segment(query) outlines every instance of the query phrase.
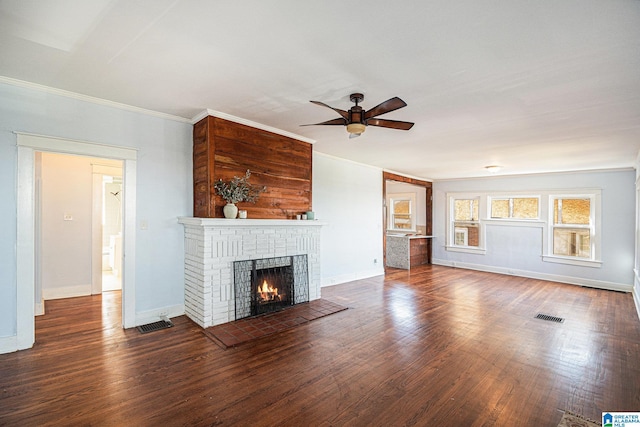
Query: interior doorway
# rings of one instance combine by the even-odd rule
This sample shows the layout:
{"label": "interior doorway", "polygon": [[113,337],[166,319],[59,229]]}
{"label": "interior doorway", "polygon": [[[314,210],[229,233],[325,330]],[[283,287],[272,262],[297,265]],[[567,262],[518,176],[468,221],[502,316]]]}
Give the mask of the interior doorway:
{"label": "interior doorway", "polygon": [[121,290],[122,264],[122,161],[48,152],[35,152],[37,185],[35,195],[37,210],[35,217],[36,225],[36,315],[45,314],[45,301],[49,300],[101,294],[105,290]]}
{"label": "interior doorway", "polygon": [[122,208],[122,251],[123,255],[122,276],[122,325],[126,328],[136,327],[135,294],[136,188],[137,151],[130,148],[52,137],[22,133],[17,133],[18,162],[17,193],[18,208],[17,217],[17,249],[16,253],[17,267],[17,300],[16,350],[31,348],[35,341],[35,313],[37,300],[36,289],[36,225],[37,205],[35,196],[37,183],[35,175],[36,152],[49,152],[101,158],[117,159],[122,162],[122,183],[123,187]]}
{"label": "interior doorway", "polygon": [[[432,186],[431,182],[408,177],[384,171],[383,176],[383,264],[386,270],[386,253],[387,235],[389,231],[403,233],[407,232],[415,234],[432,235]],[[428,259],[431,260],[431,239],[427,239],[427,245]],[[400,209],[394,210],[396,200]],[[416,206],[415,210],[411,208],[411,204]],[[414,192],[413,188],[420,189]]]}

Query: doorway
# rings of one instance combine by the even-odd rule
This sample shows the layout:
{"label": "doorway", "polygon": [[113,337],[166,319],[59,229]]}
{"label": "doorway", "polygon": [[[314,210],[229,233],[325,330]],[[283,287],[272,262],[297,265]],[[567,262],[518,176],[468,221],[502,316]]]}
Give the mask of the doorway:
{"label": "doorway", "polygon": [[105,290],[121,290],[122,260],[122,161],[116,160],[38,151],[35,155],[36,167],[36,261],[36,315],[44,314],[46,300],[101,294]]}
{"label": "doorway", "polygon": [[[431,182],[408,177],[384,171],[383,176],[383,260],[383,264],[386,270],[386,254],[387,234],[388,230],[402,232],[409,231],[417,234],[432,235],[432,186]],[[401,208],[398,212],[398,220],[393,216],[394,210],[388,207],[392,207],[395,199],[399,200]],[[427,239],[427,258],[431,260],[431,239]],[[411,199],[416,209],[404,208],[411,205]],[[420,189],[416,192],[411,188]],[[399,196],[394,199],[393,194]]]}
{"label": "doorway", "polygon": [[35,168],[35,153],[39,151],[102,158],[116,159],[122,161],[122,174],[123,196],[121,200],[122,206],[122,323],[124,328],[136,327],[135,310],[135,235],[137,150],[129,148],[22,133],[17,133],[18,162],[17,225],[17,281],[16,346],[18,350],[32,347],[35,341],[36,277],[36,238],[35,219],[37,212],[35,198],[36,189]]}
{"label": "doorway", "polygon": [[93,261],[93,289],[92,294],[122,289],[122,202],[124,193],[121,162],[103,159],[95,159],[93,165],[93,229],[94,243],[91,248],[94,252]]}

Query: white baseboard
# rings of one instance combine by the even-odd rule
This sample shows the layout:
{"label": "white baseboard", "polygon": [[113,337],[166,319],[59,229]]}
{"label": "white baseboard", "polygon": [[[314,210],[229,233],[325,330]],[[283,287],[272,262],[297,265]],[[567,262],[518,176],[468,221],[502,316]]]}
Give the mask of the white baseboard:
{"label": "white baseboard", "polygon": [[42,292],[43,300],[50,300],[68,298],[91,295],[91,284],[87,284],[85,285],[80,285],[70,286],[55,288],[43,288]]}
{"label": "white baseboard", "polygon": [[185,309],[184,304],[177,304],[179,305],[170,306],[151,310],[143,312],[136,313],[135,322],[135,326],[143,325],[155,322],[162,320],[162,317],[166,317],[171,318],[183,315],[185,314]]}
{"label": "white baseboard", "polygon": [[528,271],[502,267],[488,266],[487,265],[466,263],[456,261],[437,259],[433,259],[432,264],[439,265],[501,274],[536,279],[589,287],[601,289],[625,292],[632,292],[634,285],[588,279],[577,277],[551,274]]}
{"label": "white baseboard", "polygon": [[377,276],[384,275],[384,267],[380,267],[375,269],[334,276],[326,277],[321,278],[321,287],[331,286],[352,281],[364,279]]}
{"label": "white baseboard", "polygon": [[35,316],[45,315],[45,301],[43,298],[40,302],[36,302],[35,305],[34,312]]}
{"label": "white baseboard", "polygon": [[18,351],[17,337],[15,336],[11,336],[7,337],[0,337],[0,354],[9,353],[13,352]]}

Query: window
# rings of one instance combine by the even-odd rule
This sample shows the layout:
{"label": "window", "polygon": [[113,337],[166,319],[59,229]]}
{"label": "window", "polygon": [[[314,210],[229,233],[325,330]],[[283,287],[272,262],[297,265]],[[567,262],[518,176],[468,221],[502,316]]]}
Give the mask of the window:
{"label": "window", "polygon": [[545,258],[546,261],[562,262],[576,264],[587,262],[591,265],[599,264],[599,226],[599,211],[600,195],[598,191],[592,194],[558,195],[551,195],[549,201],[549,221],[548,254]]}
{"label": "window", "polygon": [[507,197],[503,198],[497,197],[495,198],[490,198],[490,218],[495,219],[539,219],[539,197]]}
{"label": "window", "polygon": [[479,198],[459,198],[461,199],[452,198],[451,208],[452,210],[451,214],[453,235],[451,240],[454,246],[469,247],[480,248],[480,233],[479,210]]}
{"label": "window", "polygon": [[553,198],[553,233],[552,238],[554,255],[579,257],[591,259],[591,246],[590,242],[591,230],[591,200],[588,198]]}
{"label": "window", "polygon": [[398,193],[396,194],[392,194],[389,200],[389,222],[388,229],[398,231],[416,231],[416,218],[414,213],[415,201],[415,194],[410,194]]}

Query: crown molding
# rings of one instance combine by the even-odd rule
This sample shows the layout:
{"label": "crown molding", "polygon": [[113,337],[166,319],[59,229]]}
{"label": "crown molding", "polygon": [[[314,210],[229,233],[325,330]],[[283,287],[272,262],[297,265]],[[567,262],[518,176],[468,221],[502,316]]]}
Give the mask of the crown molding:
{"label": "crown molding", "polygon": [[209,109],[206,109],[191,119],[190,123],[194,124],[208,116],[219,118],[266,131],[312,144],[316,143],[316,140],[312,139],[296,134],[246,119],[238,117],[225,113]]}

